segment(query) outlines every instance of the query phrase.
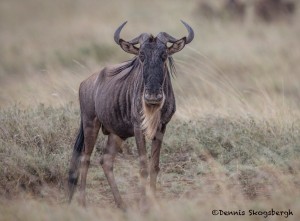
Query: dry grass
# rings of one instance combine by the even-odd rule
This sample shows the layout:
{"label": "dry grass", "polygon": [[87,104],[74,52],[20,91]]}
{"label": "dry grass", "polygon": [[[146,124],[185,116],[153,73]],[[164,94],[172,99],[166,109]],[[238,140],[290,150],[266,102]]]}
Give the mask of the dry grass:
{"label": "dry grass", "polygon": [[[295,213],[287,220],[299,220],[299,199],[300,109],[299,26],[299,12],[292,21],[264,24],[250,22],[244,23],[235,21],[205,20],[197,14],[198,1],[182,2],[178,0],[170,2],[152,1],[148,3],[136,0],[107,2],[103,1],[47,1],[27,0],[26,4],[13,0],[0,2],[0,165],[0,220],[171,220],[253,220],[266,219],[261,216],[211,216],[212,209],[235,210],[286,210],[290,209]],[[178,19],[186,20],[195,30],[196,36],[194,41],[175,57],[178,73],[173,81],[178,107],[175,117],[168,127],[161,158],[161,171],[158,182],[160,197],[149,213],[143,214],[138,211],[138,161],[133,139],[126,141],[132,154],[119,154],[116,164],[116,177],[122,194],[131,207],[126,214],[115,209],[109,187],[98,162],[105,140],[103,136],[99,137],[88,178],[88,210],[78,207],[76,201],[70,207],[65,204],[65,184],[68,164],[79,119],[77,91],[79,83],[93,72],[98,71],[107,64],[115,63],[131,58],[113,43],[112,35],[115,29],[123,20],[130,20],[122,34],[127,40],[144,31],[155,34],[163,30],[179,37],[186,33]],[[281,220],[285,218],[273,216],[271,220]]]}

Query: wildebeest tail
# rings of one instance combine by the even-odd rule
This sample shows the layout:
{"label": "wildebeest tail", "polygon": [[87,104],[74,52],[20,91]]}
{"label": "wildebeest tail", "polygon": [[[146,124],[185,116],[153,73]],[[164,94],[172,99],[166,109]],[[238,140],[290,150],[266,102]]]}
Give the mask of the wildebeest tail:
{"label": "wildebeest tail", "polygon": [[84,143],[84,137],[83,124],[81,119],[81,121],[79,131],[77,136],[76,141],[74,145],[74,149],[73,151],[79,154],[80,155],[83,149]]}
{"label": "wildebeest tail", "polygon": [[79,131],[77,136],[76,141],[74,145],[72,157],[70,164],[69,173],[68,183],[69,197],[69,204],[71,201],[73,196],[78,180],[79,176],[80,158],[81,154],[83,150],[84,144],[84,137],[83,124],[81,119],[81,121]]}

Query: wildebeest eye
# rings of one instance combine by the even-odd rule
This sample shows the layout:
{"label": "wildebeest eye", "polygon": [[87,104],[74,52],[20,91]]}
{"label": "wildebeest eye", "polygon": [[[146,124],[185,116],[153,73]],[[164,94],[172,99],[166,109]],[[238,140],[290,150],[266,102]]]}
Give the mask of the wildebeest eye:
{"label": "wildebeest eye", "polygon": [[164,62],[166,60],[168,56],[166,52],[162,53],[161,57]]}
{"label": "wildebeest eye", "polygon": [[144,62],[145,58],[145,56],[144,52],[140,52],[139,57],[142,62]]}

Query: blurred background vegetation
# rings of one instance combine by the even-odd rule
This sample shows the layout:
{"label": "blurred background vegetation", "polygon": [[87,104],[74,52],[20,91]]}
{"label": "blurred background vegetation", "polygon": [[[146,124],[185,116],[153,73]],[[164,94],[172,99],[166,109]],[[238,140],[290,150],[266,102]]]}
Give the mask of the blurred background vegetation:
{"label": "blurred background vegetation", "polygon": [[1,107],[19,102],[25,105],[42,103],[54,105],[60,105],[72,101],[77,101],[78,86],[81,81],[94,72],[100,71],[105,65],[117,63],[131,58],[132,56],[123,52],[113,41],[113,32],[125,20],[129,21],[122,34],[123,38],[130,39],[143,32],[156,34],[161,31],[165,31],[177,37],[185,36],[186,32],[179,19],[186,20],[195,30],[195,40],[181,53],[175,55],[178,70],[178,74],[174,83],[179,104],[184,103],[177,106],[192,110],[189,114],[195,113],[192,106],[209,109],[212,105],[213,111],[217,107],[223,112],[231,106],[244,109],[258,109],[259,113],[273,107],[290,105],[299,109],[299,67],[298,62],[300,54],[298,39],[300,34],[299,17],[296,1],[270,0],[256,0],[250,1],[234,0],[210,1],[196,0],[185,2],[177,0],[160,2],[160,1],[143,2],[136,0],[107,2],[94,0],[84,1],[77,0],[49,1],[30,0],[24,1],[0,1],[0,51],[0,103]]}

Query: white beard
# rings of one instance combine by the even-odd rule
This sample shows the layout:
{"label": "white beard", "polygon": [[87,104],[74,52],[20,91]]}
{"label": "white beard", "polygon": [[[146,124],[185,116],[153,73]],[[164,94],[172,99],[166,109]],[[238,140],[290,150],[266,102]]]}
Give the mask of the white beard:
{"label": "white beard", "polygon": [[142,129],[145,136],[149,139],[153,139],[159,126],[161,117],[161,108],[162,108],[165,101],[165,97],[163,94],[163,99],[160,105],[158,106],[150,106],[145,103],[144,99],[143,97],[142,103],[143,107],[141,112],[142,118],[141,129]]}

